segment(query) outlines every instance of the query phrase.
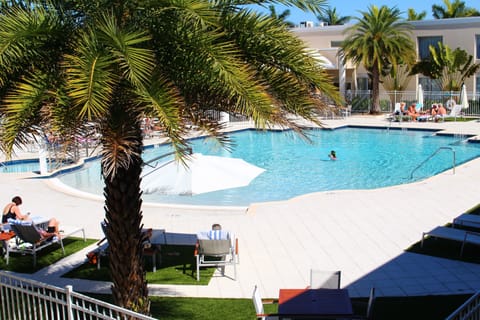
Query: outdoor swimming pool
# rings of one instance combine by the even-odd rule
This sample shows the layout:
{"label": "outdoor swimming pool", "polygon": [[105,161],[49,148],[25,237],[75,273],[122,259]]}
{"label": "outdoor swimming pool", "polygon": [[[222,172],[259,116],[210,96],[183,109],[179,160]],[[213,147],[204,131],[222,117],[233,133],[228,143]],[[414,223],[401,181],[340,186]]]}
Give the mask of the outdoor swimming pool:
{"label": "outdoor swimming pool", "polygon": [[15,160],[3,162],[0,163],[0,173],[15,173],[26,172],[39,171],[39,160],[37,159],[26,159],[22,160]]}
{"label": "outdoor swimming pool", "polygon": [[[480,144],[464,142],[465,137],[436,136],[431,131],[363,129],[344,128],[335,130],[310,130],[309,135],[314,143],[310,144],[290,131],[284,132],[274,131],[260,132],[253,130],[242,131],[230,135],[236,146],[231,153],[220,148],[208,139],[196,139],[192,141],[193,152],[221,156],[241,158],[266,170],[246,187],[237,188],[190,196],[151,194],[143,196],[144,201],[196,205],[245,206],[251,203],[289,199],[299,195],[321,191],[351,189],[371,189],[418,181],[452,168],[452,152],[444,149],[413,173],[413,179],[409,179],[413,170],[441,147],[452,147],[455,151],[457,165],[480,156]],[[100,160],[88,163],[83,169],[59,176],[60,182],[89,193],[102,194],[103,184],[100,173]],[[171,150],[166,145],[145,150],[144,157],[146,161]],[[336,151],[338,160],[334,161],[329,160],[328,155],[332,149]]]}

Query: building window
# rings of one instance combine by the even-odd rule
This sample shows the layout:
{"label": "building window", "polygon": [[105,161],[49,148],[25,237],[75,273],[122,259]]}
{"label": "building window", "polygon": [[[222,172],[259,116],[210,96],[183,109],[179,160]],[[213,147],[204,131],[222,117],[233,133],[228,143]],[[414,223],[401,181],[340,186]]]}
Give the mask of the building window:
{"label": "building window", "polygon": [[334,48],[341,47],[341,46],[343,42],[344,41],[331,41],[331,48]]}
{"label": "building window", "polygon": [[422,89],[425,91],[442,91],[440,83],[438,79],[432,79],[428,77],[419,77],[419,84],[422,85]]}
{"label": "building window", "polygon": [[428,59],[430,56],[429,46],[431,45],[435,47],[436,48],[438,48],[438,42],[443,43],[443,39],[442,36],[432,36],[428,37],[418,37],[418,49],[419,57],[421,60]]}
{"label": "building window", "polygon": [[357,90],[364,91],[370,90],[369,79],[368,77],[360,77],[358,78],[357,79],[357,86],[358,86]]}
{"label": "building window", "polygon": [[476,94],[479,94],[480,92],[480,75],[477,75],[475,81],[476,79],[475,83],[476,81],[475,89],[476,87]]}
{"label": "building window", "polygon": [[476,39],[476,59],[480,59],[480,35],[476,35],[475,37]]}

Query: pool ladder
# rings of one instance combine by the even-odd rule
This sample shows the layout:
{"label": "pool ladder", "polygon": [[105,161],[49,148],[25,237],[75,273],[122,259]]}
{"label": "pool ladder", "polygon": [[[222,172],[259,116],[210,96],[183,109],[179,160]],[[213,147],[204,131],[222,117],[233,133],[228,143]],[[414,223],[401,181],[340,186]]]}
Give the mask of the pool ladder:
{"label": "pool ladder", "polygon": [[421,163],[414,169],[412,171],[410,177],[411,180],[413,177],[414,172],[426,163],[438,153],[442,150],[451,150],[452,154],[452,162],[453,168],[452,166],[453,172],[454,175],[455,173],[456,161],[456,157],[454,148],[445,146],[446,147],[440,147],[431,155],[425,160]]}

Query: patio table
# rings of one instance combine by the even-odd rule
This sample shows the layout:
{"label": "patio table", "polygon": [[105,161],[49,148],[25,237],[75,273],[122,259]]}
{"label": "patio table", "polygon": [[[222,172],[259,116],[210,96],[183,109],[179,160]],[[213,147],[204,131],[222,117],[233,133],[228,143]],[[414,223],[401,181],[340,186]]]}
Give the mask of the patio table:
{"label": "patio table", "polygon": [[278,314],[281,318],[286,317],[291,319],[302,318],[317,318],[321,317],[336,318],[347,318],[353,315],[353,309],[347,289],[307,289],[280,289],[279,296],[279,301]]}

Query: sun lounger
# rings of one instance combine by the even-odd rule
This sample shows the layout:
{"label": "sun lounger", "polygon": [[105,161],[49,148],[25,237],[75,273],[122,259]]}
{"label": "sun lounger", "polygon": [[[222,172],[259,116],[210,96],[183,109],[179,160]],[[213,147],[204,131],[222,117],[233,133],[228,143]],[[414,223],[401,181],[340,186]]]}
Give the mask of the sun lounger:
{"label": "sun lounger", "polygon": [[453,219],[453,227],[458,226],[477,228],[479,228],[480,230],[480,215],[470,214],[463,214]]}
{"label": "sun lounger", "polygon": [[424,239],[428,236],[438,238],[440,238],[457,241],[462,243],[461,247],[460,256],[462,256],[465,244],[468,243],[474,244],[480,246],[480,233],[463,230],[454,228],[446,227],[439,226],[427,232],[423,232],[421,242],[421,247],[423,247]]}
{"label": "sun lounger", "polygon": [[19,222],[10,224],[10,228],[15,232],[17,240],[13,242],[11,241],[7,246],[6,261],[7,265],[9,261],[9,256],[11,252],[16,252],[24,254],[31,254],[33,257],[33,265],[36,266],[36,256],[39,251],[55,243],[59,243],[62,249],[63,256],[65,253],[64,246],[62,238],[67,237],[79,232],[82,232],[84,241],[85,241],[85,233],[83,228],[62,226],[61,237],[43,237],[35,225],[31,222],[19,221]]}

